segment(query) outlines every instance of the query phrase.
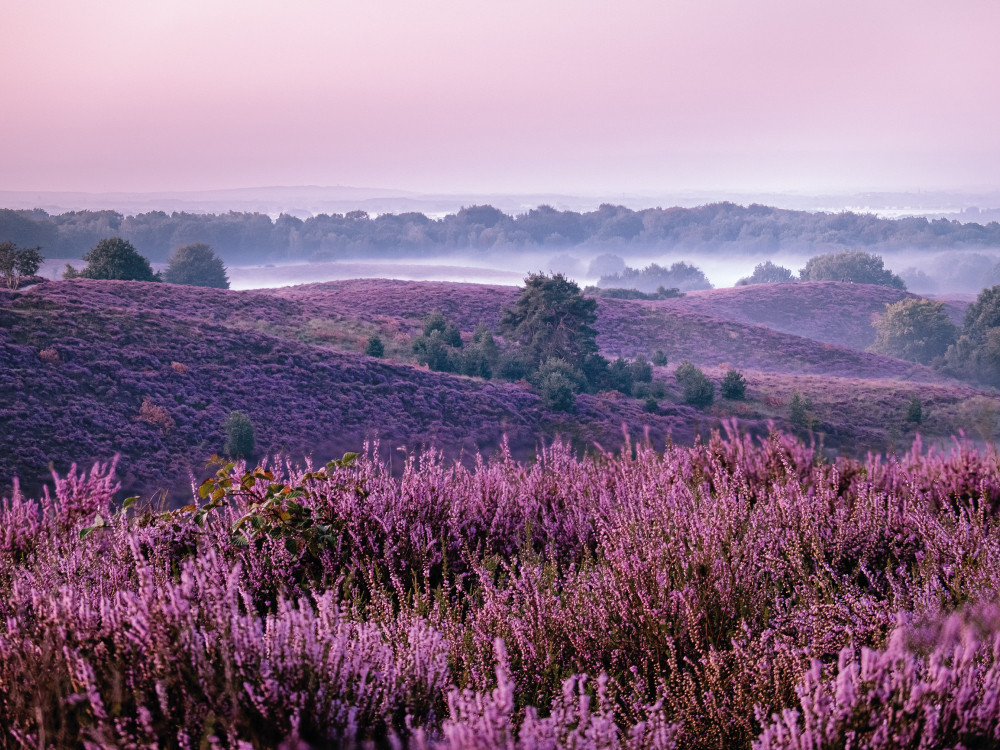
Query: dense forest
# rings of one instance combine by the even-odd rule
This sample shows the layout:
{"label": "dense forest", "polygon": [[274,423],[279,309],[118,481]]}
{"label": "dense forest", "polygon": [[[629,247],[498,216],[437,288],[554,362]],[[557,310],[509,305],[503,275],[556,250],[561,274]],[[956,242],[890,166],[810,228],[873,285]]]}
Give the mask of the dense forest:
{"label": "dense forest", "polygon": [[282,213],[276,220],[259,213],[199,214],[155,211],[129,216],[113,211],[75,211],[52,216],[43,210],[0,210],[0,241],[9,240],[21,246],[41,246],[48,257],[77,258],[102,238],[119,236],[132,242],[150,260],[162,263],[177,246],[198,242],[208,243],[228,263],[267,260],[300,259],[326,260],[341,257],[393,254],[434,254],[454,250],[558,248],[585,246],[594,249],[674,248],[714,253],[737,248],[744,253],[855,248],[883,251],[898,249],[979,249],[1000,247],[1000,223],[981,224],[917,217],[893,220],[849,212],[833,214],[778,209],[756,204],[745,207],[728,202],[692,208],[651,208],[638,211],[606,204],[591,212],[560,211],[544,205],[513,217],[487,205],[468,207],[437,220],[420,213],[384,214],[372,218],[364,210],[302,219]]}

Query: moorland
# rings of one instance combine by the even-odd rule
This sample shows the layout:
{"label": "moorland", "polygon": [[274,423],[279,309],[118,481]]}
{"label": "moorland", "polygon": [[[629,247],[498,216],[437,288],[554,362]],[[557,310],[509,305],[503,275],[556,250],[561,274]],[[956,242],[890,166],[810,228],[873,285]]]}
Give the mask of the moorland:
{"label": "moorland", "polygon": [[[517,287],[368,280],[322,283],[268,290],[236,291],[153,283],[78,279],[43,283],[15,292],[0,292],[0,331],[6,366],[0,374],[4,428],[0,434],[3,480],[37,488],[52,466],[59,471],[120,455],[119,472],[128,491],[172,490],[182,498],[193,480],[204,478],[206,460],[224,447],[223,421],[231,410],[245,411],[255,425],[258,457],[283,451],[297,457],[330,455],[378,439],[387,456],[434,445],[452,458],[492,452],[505,436],[516,457],[524,459],[557,436],[581,450],[596,443],[610,450],[622,445],[624,424],[633,441],[648,439],[661,450],[669,439],[686,444],[735,417],[754,434],[766,433],[768,423],[818,441],[827,452],[859,456],[868,451],[905,450],[918,430],[925,442],[946,441],[962,430],[978,441],[992,439],[998,402],[990,390],[950,378],[926,366],[865,351],[874,339],[872,320],[888,304],[914,295],[882,286],[833,282],[766,284],[696,292],[671,300],[598,299],[596,327],[599,350],[609,358],[665,355],[667,365],[653,365],[653,376],[665,386],[654,408],[613,389],[578,396],[572,413],[546,407],[527,381],[511,382],[430,370],[419,364],[411,348],[429,314],[438,310],[469,341],[480,324],[495,330],[503,313],[518,297]],[[685,359],[700,367],[717,385],[733,367],[747,378],[747,395],[738,401],[719,398],[703,409],[686,405],[673,371]],[[809,406],[806,423],[792,424],[789,408],[795,393]],[[908,422],[906,408],[914,397],[923,403],[921,423]],[[371,335],[386,343],[380,359],[363,354]],[[947,313],[959,321],[966,304],[950,302]]]}
{"label": "moorland", "polygon": [[[1000,286],[969,297],[920,298],[877,260],[877,284],[813,278],[712,289],[578,287],[560,275],[530,274],[523,287],[365,278],[252,291],[97,277],[94,253],[59,281],[32,276],[33,260],[0,296],[0,721],[10,747],[178,747],[650,748],[995,747],[1000,743],[999,461],[994,446],[1000,402],[994,388],[1000,360]],[[935,349],[905,326],[930,320],[948,340]],[[636,271],[652,279],[693,269],[675,266]],[[142,258],[142,278],[160,278]]]}

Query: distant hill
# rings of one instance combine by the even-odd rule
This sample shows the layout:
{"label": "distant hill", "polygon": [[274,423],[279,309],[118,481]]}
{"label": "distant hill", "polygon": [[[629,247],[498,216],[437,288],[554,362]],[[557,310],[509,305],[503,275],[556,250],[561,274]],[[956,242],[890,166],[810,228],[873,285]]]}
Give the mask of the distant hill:
{"label": "distant hill", "polygon": [[[758,284],[714,290],[707,292],[689,292],[684,297],[645,304],[660,310],[683,314],[690,313],[713,316],[750,325],[763,325],[773,330],[808,338],[833,345],[863,350],[874,341],[873,317],[884,312],[886,305],[918,296],[885,286],[824,281],[789,284]],[[966,304],[948,301],[945,307],[954,323],[960,324]]]}

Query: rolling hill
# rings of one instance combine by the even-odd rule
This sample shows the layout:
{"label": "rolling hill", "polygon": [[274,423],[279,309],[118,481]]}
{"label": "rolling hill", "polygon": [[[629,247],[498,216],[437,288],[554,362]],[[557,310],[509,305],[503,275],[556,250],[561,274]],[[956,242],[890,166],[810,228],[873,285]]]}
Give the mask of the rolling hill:
{"label": "rolling hill", "polygon": [[[749,430],[764,431],[769,420],[787,426],[790,398],[798,392],[809,400],[811,424],[832,451],[880,450],[914,432],[901,416],[908,398],[920,398],[928,409],[923,431],[943,438],[961,427],[988,440],[1000,409],[996,396],[944,377],[929,368],[860,351],[870,331],[870,315],[904,293],[861,285],[829,283],[749,287],[711,291],[665,301],[599,300],[598,341],[605,356],[647,354],[663,349],[671,365],[654,369],[668,391],[655,414],[644,413],[642,402],[615,392],[579,397],[575,414],[547,412],[526,384],[496,382],[431,372],[414,364],[409,344],[427,313],[439,309],[468,335],[481,322],[494,329],[504,308],[518,297],[515,287],[367,279],[242,292],[146,283],[81,280],[42,283],[19,292],[0,292],[0,486],[16,477],[31,486],[46,478],[50,461],[57,471],[121,454],[120,473],[127,488],[142,492],[181,487],[205,473],[204,461],[223,446],[222,422],[231,410],[247,411],[255,425],[259,454],[280,452],[323,459],[378,437],[388,457],[397,449],[435,446],[454,458],[496,449],[506,437],[515,456],[526,457],[559,434],[581,448],[596,443],[613,450],[623,442],[622,424],[661,447],[669,438],[686,444],[734,416]],[[729,365],[746,371],[750,396],[744,403],[719,400],[705,411],[684,407],[672,370],[683,358],[699,364],[717,384]],[[371,333],[386,340],[387,359],[373,359],[360,353]]]}

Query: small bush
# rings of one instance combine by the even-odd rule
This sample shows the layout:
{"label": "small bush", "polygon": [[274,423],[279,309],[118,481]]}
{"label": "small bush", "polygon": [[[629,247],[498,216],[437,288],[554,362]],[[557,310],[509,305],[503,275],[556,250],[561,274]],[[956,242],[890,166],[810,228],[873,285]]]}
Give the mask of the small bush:
{"label": "small bush", "polygon": [[633,385],[633,374],[629,363],[623,357],[619,357],[610,363],[604,376],[604,387],[608,390],[615,390],[628,395],[632,395]]}
{"label": "small bush", "polygon": [[645,399],[644,406],[644,410],[648,413],[657,413],[659,410],[659,405],[657,399],[651,396],[650,396]]}
{"label": "small bush", "polygon": [[678,383],[682,386],[684,402],[689,405],[699,407],[708,407],[714,402],[715,386],[705,375],[703,371],[688,361],[684,361],[675,372],[675,377]]}
{"label": "small bush", "polygon": [[434,329],[428,334],[420,336],[412,342],[413,351],[419,363],[427,366],[432,370],[443,372],[456,372],[460,370],[461,360],[461,352],[447,342],[440,329]]}
{"label": "small bush", "polygon": [[794,392],[791,400],[789,404],[789,419],[792,424],[800,428],[811,429],[815,420],[811,417],[811,411],[813,407],[811,399],[802,397],[800,393]]}
{"label": "small bush", "polygon": [[235,410],[230,412],[224,424],[224,429],[226,436],[226,440],[223,450],[226,455],[235,458],[246,458],[252,456],[255,446],[254,427],[248,415],[241,411]]}
{"label": "small bush", "polygon": [[151,399],[147,397],[142,402],[139,413],[139,419],[145,423],[160,427],[164,432],[168,432],[174,428],[175,424],[167,409],[154,403]]}
{"label": "small bush", "polygon": [[746,392],[746,380],[742,373],[734,369],[730,369],[726,373],[721,383],[720,388],[723,397],[732,400],[744,400]]}
{"label": "small bush", "polygon": [[458,348],[462,347],[462,341],[460,332],[457,326],[453,323],[447,320],[440,311],[433,311],[425,318],[423,330],[423,336],[427,337],[431,336],[434,332],[439,332],[441,340],[446,344],[453,347]]}
{"label": "small bush", "polygon": [[918,397],[914,396],[908,401],[905,418],[907,423],[921,424],[923,420],[922,402]]}
{"label": "small bush", "polygon": [[667,356],[663,351],[658,349],[654,353],[651,360],[653,365],[658,366],[665,366],[668,364],[668,360]]}
{"label": "small bush", "polygon": [[551,371],[539,379],[537,387],[543,403],[548,410],[570,412],[575,408],[575,392],[574,383],[561,372]]}
{"label": "small bush", "polygon": [[384,356],[385,350],[384,345],[381,339],[378,335],[373,335],[368,338],[365,349],[365,355],[373,357],[380,358]]}
{"label": "small bush", "polygon": [[633,361],[630,366],[632,378],[635,383],[648,383],[652,381],[652,366],[648,360],[642,355],[638,355]]}
{"label": "small bush", "polygon": [[46,348],[39,351],[39,358],[47,364],[56,364],[60,362],[60,356],[57,350],[53,348]]}

